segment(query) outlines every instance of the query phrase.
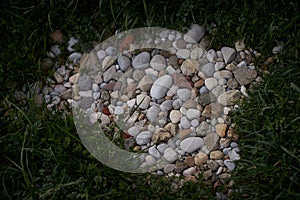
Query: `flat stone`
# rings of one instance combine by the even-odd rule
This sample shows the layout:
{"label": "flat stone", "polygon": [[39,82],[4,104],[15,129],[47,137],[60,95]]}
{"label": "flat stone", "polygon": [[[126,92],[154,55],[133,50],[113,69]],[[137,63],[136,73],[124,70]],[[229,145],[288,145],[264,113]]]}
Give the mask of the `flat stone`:
{"label": "flat stone", "polygon": [[111,79],[112,81],[112,79],[116,72],[116,66],[114,65],[110,67],[103,73],[103,81],[105,82],[109,82]]}
{"label": "flat stone", "polygon": [[147,69],[145,68],[149,67],[150,59],[150,53],[146,52],[143,52],[139,54],[133,59],[132,66],[137,69]]}
{"label": "flat stone", "polygon": [[183,116],[180,121],[180,124],[183,129],[187,129],[191,127],[191,123],[190,122],[187,118],[186,116]]}
{"label": "flat stone", "polygon": [[247,85],[253,81],[257,76],[257,71],[252,69],[250,69],[246,66],[240,66],[242,67],[237,67],[233,72],[236,80],[237,80],[240,85]]}
{"label": "flat stone", "polygon": [[218,85],[218,81],[214,78],[207,78],[205,81],[205,86],[206,86],[208,90],[212,90],[214,87]]}
{"label": "flat stone", "polygon": [[224,156],[224,155],[221,151],[217,150],[215,151],[211,151],[210,154],[210,159],[217,160],[219,160],[223,158]]}
{"label": "flat stone", "polygon": [[162,104],[161,102],[160,109],[162,111],[168,111],[172,109],[172,107],[173,101],[171,100],[165,100]]}
{"label": "flat stone", "polygon": [[202,138],[198,137],[189,137],[185,139],[180,143],[180,148],[184,151],[188,153],[192,153],[197,150],[201,148],[204,144],[204,142]]}
{"label": "flat stone", "polygon": [[161,157],[160,153],[156,148],[156,146],[153,146],[148,149],[148,153],[154,157],[154,158],[159,159]]}
{"label": "flat stone", "polygon": [[211,103],[211,97],[209,93],[204,93],[200,95],[198,99],[198,101],[201,106],[205,106]]}
{"label": "flat stone", "polygon": [[156,106],[152,106],[147,110],[147,114],[146,115],[149,121],[151,122],[155,122],[157,119],[158,113],[159,115],[160,109]]}
{"label": "flat stone", "polygon": [[227,64],[234,60],[236,56],[236,52],[234,48],[226,47],[222,47],[221,50],[225,63]]}
{"label": "flat stone", "polygon": [[230,160],[237,161],[235,160],[240,160],[240,156],[236,151],[232,150],[233,151],[229,151],[228,153]]}
{"label": "flat stone", "polygon": [[149,155],[146,155],[145,160],[145,162],[150,166],[154,166],[152,165],[156,164],[156,160],[153,156]]}
{"label": "flat stone", "polygon": [[213,63],[209,63],[205,64],[204,66],[202,66],[201,70],[205,75],[207,77],[211,77],[213,76],[215,72],[215,68]]}
{"label": "flat stone", "polygon": [[116,62],[117,58],[116,56],[106,56],[103,61],[102,64],[102,69],[103,73],[105,71]]}
{"label": "flat stone", "polygon": [[187,165],[189,167],[193,167],[195,163],[194,162],[194,157],[192,156],[187,156],[184,161]]}
{"label": "flat stone", "polygon": [[182,59],[186,59],[190,57],[190,50],[188,49],[179,49],[176,53],[176,55],[177,57]]}
{"label": "flat stone", "polygon": [[241,94],[239,90],[230,90],[228,91],[227,91],[221,94],[217,99],[218,103],[219,103],[225,106],[231,105],[235,105],[233,104],[240,98]]}
{"label": "flat stone", "polygon": [[192,134],[192,130],[190,129],[182,129],[184,130],[180,130],[178,136],[179,139],[182,140],[188,137],[191,132]]}
{"label": "flat stone", "polygon": [[184,88],[182,89],[178,89],[177,92],[177,96],[183,101],[187,101],[191,96],[191,91],[188,89]]}
{"label": "flat stone", "polygon": [[210,133],[206,135],[204,139],[205,143],[205,144],[209,150],[216,150],[218,146],[219,140],[220,137],[215,133]]}
{"label": "flat stone", "polygon": [[160,143],[157,147],[157,148],[160,153],[164,153],[165,149],[167,149],[169,146],[167,144],[163,143],[161,145]]}
{"label": "flat stone", "polygon": [[189,120],[198,119],[200,117],[201,113],[199,110],[195,109],[188,109],[186,115]]}
{"label": "flat stone", "polygon": [[137,95],[136,100],[136,102],[140,109],[147,109],[150,105],[150,100],[151,100],[149,96],[145,94],[142,93],[142,94]]}
{"label": "flat stone", "polygon": [[83,97],[79,102],[79,106],[80,108],[87,109],[91,107],[92,103],[94,103],[94,101],[93,97]]}
{"label": "flat stone", "polygon": [[122,71],[126,71],[131,65],[131,60],[126,56],[123,55],[119,57],[118,60],[118,64],[120,68]]}
{"label": "flat stone", "polygon": [[144,92],[149,92],[154,82],[152,78],[150,77],[152,76],[146,75],[139,81],[138,88],[139,88]]}
{"label": "flat stone", "polygon": [[215,71],[218,71],[224,68],[225,67],[225,63],[223,62],[216,62],[214,68],[215,66]]}
{"label": "flat stone", "polygon": [[160,55],[156,55],[151,59],[150,64],[150,66],[154,69],[160,71],[166,68],[166,61],[164,57]]}
{"label": "flat stone", "polygon": [[173,110],[170,112],[170,116],[169,117],[172,123],[178,123],[181,119],[182,114],[181,113],[179,110]]}
{"label": "flat stone", "polygon": [[171,163],[175,162],[178,158],[178,154],[171,148],[169,146],[166,150],[165,148],[164,154],[165,155],[163,155],[166,160]]}
{"label": "flat stone", "polygon": [[150,90],[150,93],[151,97],[158,99],[159,99],[165,96],[167,92],[171,87],[173,84],[173,80],[171,76],[169,75],[163,75],[154,82]]}
{"label": "flat stone", "polygon": [[194,158],[195,165],[199,165],[197,166],[205,164],[207,162],[208,158],[207,154],[203,153],[204,152],[200,152],[196,154]]}
{"label": "flat stone", "polygon": [[144,145],[148,143],[148,141],[149,143],[152,136],[152,133],[149,131],[144,131],[142,132],[136,136],[136,141],[138,145]]}
{"label": "flat stone", "polygon": [[209,52],[206,53],[206,57],[210,63],[215,63],[217,59],[217,55],[215,51],[216,50],[211,49],[207,51]]}
{"label": "flat stone", "polygon": [[232,78],[232,73],[228,70],[222,70],[220,71],[216,71],[214,74],[214,78],[218,80],[223,78],[228,80],[228,79]]}
{"label": "flat stone", "polygon": [[134,137],[136,137],[139,133],[140,132],[138,127],[134,126],[132,127],[130,127],[127,131],[128,134]]}
{"label": "flat stone", "polygon": [[97,56],[100,62],[103,62],[104,59],[107,55],[106,51],[102,49],[97,52]]}
{"label": "flat stone", "polygon": [[197,73],[198,73],[199,66],[200,66],[198,61],[193,59],[188,59],[184,61],[181,66],[181,70],[184,75],[186,75],[191,76]]}

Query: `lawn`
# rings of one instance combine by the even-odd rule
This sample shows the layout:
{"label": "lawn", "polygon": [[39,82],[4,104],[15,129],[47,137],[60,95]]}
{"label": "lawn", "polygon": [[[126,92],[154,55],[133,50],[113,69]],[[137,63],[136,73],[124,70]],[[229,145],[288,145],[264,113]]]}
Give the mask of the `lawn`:
{"label": "lawn", "polygon": [[[0,2],[1,51],[0,70],[0,143],[1,147],[0,168],[0,195],[1,199],[147,199],[214,199],[213,189],[206,186],[203,182],[189,183],[177,190],[172,187],[172,183],[177,182],[176,178],[167,179],[160,176],[149,174],[130,174],[114,170],[103,165],[90,155],[80,141],[71,115],[59,112],[52,113],[44,106],[37,106],[33,101],[17,102],[13,97],[14,91],[37,81],[44,83],[54,73],[52,63],[57,61],[63,63],[68,58],[67,39],[62,45],[62,54],[50,63],[50,67],[46,64],[47,52],[51,45],[49,34],[55,30],[61,30],[66,38],[75,37],[81,40],[75,48],[82,52],[88,52],[93,48],[93,44],[101,42],[115,33],[134,28],[152,26],[168,28],[183,32],[194,22],[204,27],[212,42],[209,48],[218,49],[224,46],[233,46],[237,40],[244,40],[247,48],[252,48],[263,54],[255,62],[264,80],[262,84],[250,91],[250,98],[242,102],[239,109],[231,115],[237,125],[242,158],[237,164],[237,169],[231,174],[235,184],[231,199],[300,199],[300,67],[299,51],[300,47],[300,17],[298,1],[228,1],[224,0],[208,1],[174,0],[151,1],[147,0],[139,1],[96,0],[78,1],[73,0],[47,1],[12,1]],[[272,54],[272,48],[283,43],[283,51],[275,55]],[[264,61],[273,55],[273,62],[265,66]]]}

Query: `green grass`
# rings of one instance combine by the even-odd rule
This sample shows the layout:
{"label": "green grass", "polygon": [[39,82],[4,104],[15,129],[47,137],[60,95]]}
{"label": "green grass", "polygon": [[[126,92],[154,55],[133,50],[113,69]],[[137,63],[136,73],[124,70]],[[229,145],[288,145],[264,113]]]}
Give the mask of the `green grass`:
{"label": "green grass", "polygon": [[[224,0],[210,1],[172,0],[151,1],[147,0],[133,2],[112,0],[66,1],[28,1],[8,1],[0,3],[1,50],[0,71],[0,133],[1,156],[0,165],[0,199],[59,199],[63,198],[74,199],[114,199],[118,198],[131,199],[205,199],[213,199],[212,190],[201,183],[187,185],[177,191],[171,190],[171,182],[160,177],[148,174],[138,175],[119,172],[102,165],[87,152],[79,139],[71,116],[66,116],[62,113],[51,114],[44,106],[40,107],[27,102],[29,109],[25,110],[12,97],[13,89],[18,89],[23,85],[38,81],[44,82],[47,76],[52,76],[53,70],[46,71],[42,64],[50,45],[48,34],[54,30],[61,30],[67,38],[71,36],[79,37],[81,42],[76,48],[81,51],[89,51],[92,47],[92,41],[99,42],[112,35],[117,30],[121,31],[144,26],[156,26],[169,28],[181,31],[189,27],[191,23],[197,23],[205,27],[212,40],[211,48],[218,49],[224,45],[232,46],[237,39],[244,39],[247,46],[258,50],[263,56],[255,62],[259,68],[264,59],[271,55],[272,49],[279,41],[284,43],[284,51],[276,57],[277,62],[269,67],[270,74],[264,77],[265,83],[251,92],[251,97],[232,117],[237,124],[241,140],[242,159],[233,175],[239,193],[233,193],[232,199],[298,199],[300,195],[299,189],[300,185],[300,147],[299,142],[300,120],[299,116],[300,110],[299,28],[300,22],[299,3],[295,1],[228,1]],[[65,53],[58,58],[63,62],[68,55]],[[65,51],[67,39],[63,46]]]}

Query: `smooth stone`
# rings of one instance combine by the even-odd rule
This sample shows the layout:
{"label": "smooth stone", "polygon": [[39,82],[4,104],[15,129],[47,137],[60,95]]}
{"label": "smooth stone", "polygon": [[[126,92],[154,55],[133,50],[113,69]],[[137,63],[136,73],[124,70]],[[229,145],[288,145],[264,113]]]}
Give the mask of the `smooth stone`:
{"label": "smooth stone", "polygon": [[185,88],[192,89],[192,87],[190,83],[185,77],[184,75],[176,73],[173,73],[172,75],[175,87],[176,86],[178,86],[178,88]]}
{"label": "smooth stone", "polygon": [[182,89],[178,89],[177,92],[177,96],[183,101],[187,101],[191,96],[191,91],[188,89],[184,88]]}
{"label": "smooth stone", "polygon": [[199,91],[200,94],[204,94],[209,92],[209,91],[206,86],[202,86]]}
{"label": "smooth stone", "polygon": [[72,53],[68,58],[69,60],[70,61],[74,63],[78,63],[80,59],[82,56],[82,54],[77,52]]}
{"label": "smooth stone", "polygon": [[233,161],[227,159],[227,160],[224,161],[224,164],[227,168],[229,172],[233,171],[235,169],[236,165]]}
{"label": "smooth stone", "polygon": [[180,148],[184,151],[188,153],[192,153],[197,150],[201,148],[204,144],[204,142],[202,138],[198,137],[189,137],[185,139],[180,143]]}
{"label": "smooth stone", "polygon": [[199,62],[196,60],[190,59],[188,59],[184,61],[181,66],[181,70],[184,75],[192,76],[192,75],[197,73],[200,65],[199,66]]}
{"label": "smooth stone", "polygon": [[119,57],[118,60],[118,64],[120,68],[122,71],[126,71],[131,65],[131,60],[126,56],[123,55]]}
{"label": "smooth stone", "polygon": [[233,149],[234,148],[238,147],[238,144],[235,142],[231,142],[230,145]]}
{"label": "smooth stone", "polygon": [[84,91],[79,91],[79,95],[83,97],[92,97],[93,95],[93,94],[92,90],[88,90]]}
{"label": "smooth stone", "polygon": [[243,86],[247,85],[253,81],[257,76],[257,71],[255,70],[250,69],[246,66],[242,66],[237,68],[233,71],[236,81],[237,80],[240,85],[245,85]]}
{"label": "smooth stone", "polygon": [[130,127],[127,131],[128,134],[134,137],[136,137],[140,132],[139,133],[139,128],[136,126],[132,126],[134,127]]}
{"label": "smooth stone", "polygon": [[173,83],[173,80],[171,76],[169,75],[163,75],[154,82],[150,90],[150,93],[151,97],[158,99],[159,99],[165,96],[167,92],[171,87]]}
{"label": "smooth stone", "polygon": [[205,144],[209,150],[216,150],[218,146],[219,140],[220,137],[215,133],[210,133],[206,135],[204,139],[205,143]]}
{"label": "smooth stone", "polygon": [[150,105],[150,100],[151,100],[149,96],[145,94],[142,93],[142,94],[137,95],[136,100],[136,102],[139,108],[142,109],[147,109]]}
{"label": "smooth stone", "polygon": [[184,36],[184,40],[189,43],[194,43],[198,42],[202,39],[205,34],[205,29],[197,24],[193,24],[186,34]]}
{"label": "smooth stone", "polygon": [[204,50],[201,48],[197,48],[199,47],[195,48],[191,51],[191,56],[190,54],[191,59],[197,60],[201,58],[201,56],[202,58],[204,54]]}
{"label": "smooth stone", "polygon": [[117,115],[125,114],[124,113],[124,109],[120,106],[116,106],[115,111],[114,109],[114,114]]}
{"label": "smooth stone", "polygon": [[100,89],[99,85],[94,83],[93,85],[92,83],[92,89],[94,92],[98,92]]}
{"label": "smooth stone", "polygon": [[224,155],[228,155],[228,153],[233,149],[230,147],[226,147],[228,148],[223,148],[223,150],[222,150]]}
{"label": "smooth stone", "polygon": [[221,50],[225,63],[227,64],[234,60],[236,56],[236,52],[234,48],[226,47],[222,47]]}
{"label": "smooth stone", "polygon": [[153,146],[148,149],[148,153],[154,157],[154,158],[159,159],[161,157],[160,153],[156,148],[156,146]]}
{"label": "smooth stone", "polygon": [[168,100],[164,101],[162,104],[161,102],[160,109],[162,111],[168,111],[172,109],[172,107],[173,101],[171,100]]}
{"label": "smooth stone", "polygon": [[104,50],[100,50],[97,52],[97,56],[100,62],[104,61],[103,60],[107,55],[106,51]]}
{"label": "smooth stone", "polygon": [[207,51],[209,52],[206,53],[206,57],[210,63],[215,63],[217,59],[217,55],[215,51],[216,50],[211,49]]}
{"label": "smooth stone", "polygon": [[198,127],[200,123],[198,119],[195,119],[191,121],[191,125],[194,127]]}
{"label": "smooth stone", "polygon": [[175,167],[175,164],[166,164],[164,168],[164,172],[165,174],[169,174],[170,172],[174,171]]}
{"label": "smooth stone", "polygon": [[137,69],[147,69],[145,68],[149,67],[150,57],[150,53],[146,52],[143,52],[139,54],[133,59],[132,66]]}
{"label": "smooth stone", "polygon": [[240,160],[240,156],[236,151],[232,150],[233,151],[229,151],[228,154],[230,159],[234,161],[239,160]]}
{"label": "smooth stone", "polygon": [[154,69],[160,71],[166,68],[166,61],[164,57],[160,55],[156,55],[151,59],[150,64],[150,66]]}
{"label": "smooth stone", "polygon": [[218,80],[223,78],[228,80],[228,79],[232,78],[232,73],[230,71],[226,70],[223,70],[215,72],[213,76],[214,76],[214,78]]}
{"label": "smooth stone", "polygon": [[220,95],[225,92],[225,87],[223,86],[218,85],[212,89],[211,92],[214,96],[214,97],[218,97]]}
{"label": "smooth stone", "polygon": [[195,174],[196,172],[196,168],[195,167],[191,167],[187,169],[186,169],[182,172],[183,174],[183,176],[191,176]]}
{"label": "smooth stone", "polygon": [[180,109],[180,107],[181,107],[183,103],[181,99],[178,99],[174,100],[172,105],[173,107],[173,109],[178,110],[176,109]]}
{"label": "smooth stone", "polygon": [[93,97],[83,97],[79,102],[79,106],[80,108],[87,109],[91,107],[92,103],[94,103],[94,101]]}
{"label": "smooth stone", "polygon": [[198,119],[200,117],[201,113],[199,110],[195,109],[188,109],[186,113],[186,115],[189,120]]}
{"label": "smooth stone", "polygon": [[177,123],[181,120],[181,116],[182,116],[181,112],[177,110],[173,110],[170,112],[170,116],[169,117],[172,123]]}
{"label": "smooth stone", "polygon": [[115,47],[111,46],[107,47],[109,48],[105,48],[107,49],[105,50],[107,54],[107,55],[112,56],[116,55],[117,53],[117,49]]}
{"label": "smooth stone", "polygon": [[211,99],[212,101],[210,94],[208,93],[201,93],[203,94],[199,93],[201,94],[198,99],[198,101],[201,106],[205,106],[211,103]]}
{"label": "smooth stone", "polygon": [[158,113],[159,115],[160,109],[156,106],[151,106],[147,111],[146,115],[149,121],[151,122],[155,122],[157,119]]}
{"label": "smooth stone", "polygon": [[231,90],[227,91],[221,94],[217,99],[218,103],[223,104],[221,105],[227,106],[234,105],[235,102],[238,101],[241,95],[240,91],[238,90]]}
{"label": "smooth stone", "polygon": [[149,131],[144,131],[142,132],[136,136],[136,141],[138,145],[146,145],[149,141],[150,143],[151,136],[152,138],[152,133]]}
{"label": "smooth stone", "polygon": [[205,64],[204,66],[202,66],[201,70],[205,75],[207,77],[211,77],[213,76],[215,72],[215,68],[213,63],[209,63]]}
{"label": "smooth stone", "polygon": [[154,82],[152,78],[150,77],[152,76],[146,75],[139,81],[138,88],[139,88],[144,92],[149,92]]}
{"label": "smooth stone", "polygon": [[216,133],[221,137],[225,137],[226,134],[227,124],[217,124],[215,127]]}
{"label": "smooth stone", "polygon": [[165,150],[170,146],[166,145],[168,144],[162,143],[158,145],[157,148],[159,152],[163,154]]}
{"label": "smooth stone", "polygon": [[[179,131],[178,137],[180,140],[177,141],[176,144],[178,147],[180,145],[181,141],[179,141],[184,139],[187,138],[190,134],[191,132],[192,134],[192,130],[190,129],[183,129]],[[178,141],[178,145],[177,143]]]}
{"label": "smooth stone", "polygon": [[179,50],[180,49],[185,49],[187,44],[183,39],[179,39],[175,41],[174,40],[173,45],[174,47]]}
{"label": "smooth stone", "polygon": [[228,80],[227,83],[227,87],[231,89],[236,89],[239,85],[237,81],[235,80],[237,79],[232,78]]}
{"label": "smooth stone", "polygon": [[225,67],[225,63],[223,62],[216,62],[214,68],[215,66],[215,71],[218,71],[224,68]]}
{"label": "smooth stone", "polygon": [[186,116],[183,116],[180,121],[180,124],[183,129],[187,129],[191,127],[191,123],[190,122]]}
{"label": "smooth stone", "polygon": [[224,155],[221,151],[217,150],[215,151],[211,151],[210,154],[210,159],[217,160],[219,160],[223,158],[224,156]]}
{"label": "smooth stone", "polygon": [[176,53],[176,55],[177,57],[182,59],[186,59],[190,57],[190,50],[188,49],[179,49]]}
{"label": "smooth stone", "polygon": [[114,64],[117,59],[117,57],[115,56],[106,56],[103,61],[102,64],[102,70],[103,72],[107,70],[108,68]]}
{"label": "smooth stone", "polygon": [[63,92],[67,89],[66,87],[60,84],[58,86],[57,84],[54,88],[54,91],[58,92],[59,94]]}
{"label": "smooth stone", "polygon": [[170,147],[169,146],[166,150],[165,148],[164,154],[165,155],[163,155],[166,160],[171,163],[175,162],[178,158],[178,154]]}
{"label": "smooth stone", "polygon": [[206,86],[208,90],[212,90],[214,87],[218,85],[218,81],[214,78],[207,78],[205,81],[205,86]]}
{"label": "smooth stone", "polygon": [[110,119],[109,116],[105,115],[106,114],[101,114],[100,116],[101,124],[100,122],[100,127],[104,127],[108,125],[110,123]]}
{"label": "smooth stone", "polygon": [[71,89],[67,89],[67,90],[61,93],[60,96],[61,98],[66,99],[64,100],[71,99],[72,98],[72,94],[73,90]]}

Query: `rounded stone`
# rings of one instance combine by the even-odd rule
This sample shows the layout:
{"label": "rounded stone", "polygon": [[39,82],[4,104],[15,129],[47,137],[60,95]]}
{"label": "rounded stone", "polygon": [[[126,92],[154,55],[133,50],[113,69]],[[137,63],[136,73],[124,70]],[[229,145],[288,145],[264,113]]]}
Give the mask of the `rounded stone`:
{"label": "rounded stone", "polygon": [[200,117],[201,113],[199,110],[195,109],[188,109],[186,113],[186,115],[189,120],[198,119]]}
{"label": "rounded stone", "polygon": [[150,66],[154,69],[160,71],[166,68],[166,61],[164,57],[160,55],[156,55],[151,59],[150,64]]}
{"label": "rounded stone", "polygon": [[158,99],[159,99],[165,96],[167,92],[171,87],[173,83],[173,80],[171,76],[169,75],[163,75],[154,82],[150,90],[150,93],[151,97]]}
{"label": "rounded stone", "polygon": [[170,119],[172,123],[178,123],[180,120],[182,115],[180,111],[176,110],[172,110],[170,113]]}
{"label": "rounded stone", "polygon": [[191,91],[188,89],[184,88],[182,89],[178,89],[177,92],[177,96],[183,101],[187,101],[191,96]]}
{"label": "rounded stone", "polygon": [[118,58],[118,62],[119,66],[122,71],[126,71],[131,65],[131,60],[126,56],[123,55]]}
{"label": "rounded stone", "polygon": [[142,132],[141,133],[137,135],[136,140],[137,144],[140,145],[144,145],[148,143],[148,141],[149,143],[152,136],[152,133],[149,131],[144,131]]}
{"label": "rounded stone", "polygon": [[204,144],[204,140],[202,138],[198,137],[189,137],[185,139],[180,143],[180,148],[184,151],[188,153],[192,153],[197,150],[201,148]]}
{"label": "rounded stone", "polygon": [[137,69],[147,69],[145,68],[149,67],[150,57],[150,53],[146,52],[143,52],[139,54],[133,59],[132,66]]}

